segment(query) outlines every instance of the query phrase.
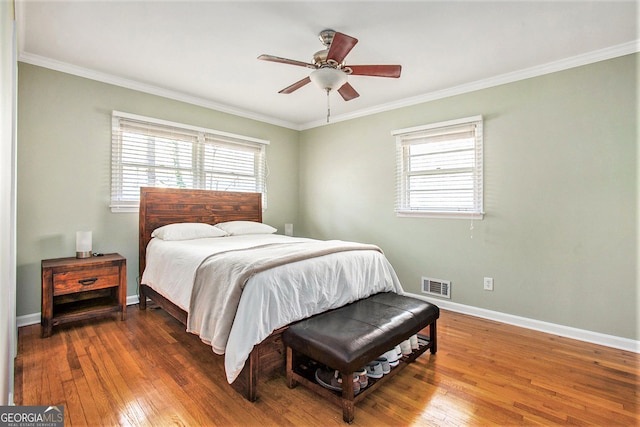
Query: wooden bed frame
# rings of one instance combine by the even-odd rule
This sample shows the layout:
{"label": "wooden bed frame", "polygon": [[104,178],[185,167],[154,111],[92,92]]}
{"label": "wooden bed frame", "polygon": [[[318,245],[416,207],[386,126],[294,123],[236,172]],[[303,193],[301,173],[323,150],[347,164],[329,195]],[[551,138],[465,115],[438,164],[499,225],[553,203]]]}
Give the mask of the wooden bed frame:
{"label": "wooden bed frame", "polygon": [[[141,278],[146,264],[146,248],[151,238],[152,231],[164,225],[181,222],[197,222],[213,224],[226,221],[241,220],[262,222],[261,194],[217,191],[141,187],[140,196],[139,225],[139,273]],[[281,328],[254,347],[240,375],[231,386],[251,401],[257,400],[257,384],[259,379],[285,372],[285,350],[281,338],[281,333],[285,328]],[[188,313],[141,282],[139,308],[145,311],[148,298],[182,323],[186,325]]]}

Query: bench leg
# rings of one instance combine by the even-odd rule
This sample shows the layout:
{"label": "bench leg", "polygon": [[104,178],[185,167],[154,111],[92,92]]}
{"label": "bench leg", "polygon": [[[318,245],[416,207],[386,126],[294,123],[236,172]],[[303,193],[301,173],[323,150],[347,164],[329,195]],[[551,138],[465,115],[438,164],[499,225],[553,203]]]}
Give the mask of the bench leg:
{"label": "bench leg", "polygon": [[353,372],[346,373],[341,371],[342,385],[342,401],[343,417],[343,421],[347,423],[351,423],[354,418],[354,399],[353,376]]}
{"label": "bench leg", "polygon": [[287,346],[286,349],[286,368],[287,384],[288,388],[293,388],[297,385],[297,381],[293,379],[293,352],[292,348]]}
{"label": "bench leg", "polygon": [[431,342],[430,353],[432,354],[436,354],[437,350],[437,333],[436,320],[435,320],[430,324],[429,328],[430,342]]}

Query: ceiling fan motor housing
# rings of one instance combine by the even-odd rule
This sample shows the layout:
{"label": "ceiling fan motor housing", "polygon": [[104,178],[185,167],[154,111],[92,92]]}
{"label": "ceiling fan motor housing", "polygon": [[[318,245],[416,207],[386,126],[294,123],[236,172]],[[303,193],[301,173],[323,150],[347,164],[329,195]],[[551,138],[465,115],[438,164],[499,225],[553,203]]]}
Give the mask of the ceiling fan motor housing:
{"label": "ceiling fan motor housing", "polygon": [[313,63],[318,66],[322,66],[322,65],[327,63],[328,49],[324,49],[324,50],[317,51],[313,56]]}

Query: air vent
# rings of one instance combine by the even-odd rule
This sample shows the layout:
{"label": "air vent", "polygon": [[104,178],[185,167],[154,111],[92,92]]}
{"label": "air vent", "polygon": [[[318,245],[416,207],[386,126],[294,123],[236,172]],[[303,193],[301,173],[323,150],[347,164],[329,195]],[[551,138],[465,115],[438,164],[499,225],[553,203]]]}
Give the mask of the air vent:
{"label": "air vent", "polygon": [[450,298],[450,287],[451,289],[450,281],[432,278],[422,277],[422,292],[426,294],[437,296],[441,297]]}

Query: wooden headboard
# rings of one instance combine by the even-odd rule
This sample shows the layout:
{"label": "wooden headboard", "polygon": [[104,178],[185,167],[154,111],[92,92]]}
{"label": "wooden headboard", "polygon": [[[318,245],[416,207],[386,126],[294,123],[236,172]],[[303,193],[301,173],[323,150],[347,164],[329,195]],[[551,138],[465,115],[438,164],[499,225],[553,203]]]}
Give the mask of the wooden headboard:
{"label": "wooden headboard", "polygon": [[139,227],[139,273],[141,278],[145,267],[146,259],[146,248],[151,238],[151,233],[157,228],[167,224],[183,222],[198,222],[212,224],[228,221],[239,220],[262,222],[261,193],[235,192],[141,187],[140,192]]}

